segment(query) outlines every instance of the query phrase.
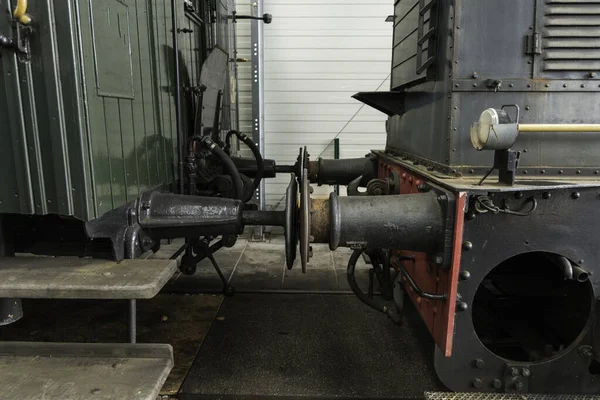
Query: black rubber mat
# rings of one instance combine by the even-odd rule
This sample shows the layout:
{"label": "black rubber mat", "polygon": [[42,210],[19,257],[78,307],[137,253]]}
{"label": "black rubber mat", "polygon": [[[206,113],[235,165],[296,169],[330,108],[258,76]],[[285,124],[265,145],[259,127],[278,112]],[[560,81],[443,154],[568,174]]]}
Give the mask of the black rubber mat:
{"label": "black rubber mat", "polygon": [[422,399],[425,391],[444,390],[433,369],[433,344],[414,309],[407,310],[405,326],[395,326],[384,316],[368,308],[352,295],[241,294],[225,300],[182,387],[180,399],[220,398],[224,399],[265,398],[383,398]]}

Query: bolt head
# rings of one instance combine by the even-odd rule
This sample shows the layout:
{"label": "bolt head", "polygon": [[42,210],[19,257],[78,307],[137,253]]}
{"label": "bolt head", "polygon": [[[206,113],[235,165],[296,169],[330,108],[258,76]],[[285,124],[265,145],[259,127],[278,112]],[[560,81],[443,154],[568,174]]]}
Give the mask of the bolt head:
{"label": "bolt head", "polygon": [[457,303],[457,310],[463,312],[467,310],[468,310],[468,304],[466,302],[462,302],[462,301]]}
{"label": "bolt head", "polygon": [[496,389],[500,389],[502,388],[502,384],[501,380],[497,379],[494,379],[492,383],[493,387]]}
{"label": "bolt head", "polygon": [[511,369],[510,367],[510,372],[511,376],[515,377],[520,375],[520,373],[518,369],[514,367],[512,367]]}
{"label": "bolt head", "polygon": [[574,192],[571,194],[571,198],[574,199],[579,199],[581,195],[580,194],[579,192]]}
{"label": "bolt head", "polygon": [[478,389],[482,388],[483,384],[483,383],[482,379],[478,378],[477,378],[472,381],[472,385],[473,387]]}
{"label": "bolt head", "polygon": [[480,369],[483,369],[485,367],[485,363],[483,359],[476,359],[473,361],[473,365],[477,368]]}
{"label": "bolt head", "polygon": [[464,243],[463,241],[462,247],[463,251],[469,251],[473,249],[473,243],[469,241],[465,241]]}
{"label": "bolt head", "polygon": [[514,386],[517,391],[522,391],[524,389],[524,385],[523,382],[516,382]]}
{"label": "bolt head", "polygon": [[546,200],[551,198],[551,193],[547,192],[544,192],[542,196],[544,200],[545,198]]}
{"label": "bolt head", "polygon": [[581,346],[579,349],[580,354],[585,357],[592,357],[593,355],[592,347],[588,345],[583,345],[585,346]]}
{"label": "bolt head", "polygon": [[531,375],[531,371],[527,368],[523,368],[522,371],[522,375],[525,377],[529,377]]}
{"label": "bolt head", "polygon": [[470,279],[471,275],[469,271],[465,270],[463,271],[461,271],[459,275],[460,279],[461,280],[465,281],[469,279]]}

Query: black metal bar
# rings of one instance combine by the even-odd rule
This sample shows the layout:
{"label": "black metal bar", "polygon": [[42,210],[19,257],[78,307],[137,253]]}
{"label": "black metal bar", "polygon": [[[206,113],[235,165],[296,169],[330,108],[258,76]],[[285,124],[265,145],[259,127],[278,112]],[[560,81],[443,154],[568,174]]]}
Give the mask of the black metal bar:
{"label": "black metal bar", "polygon": [[246,19],[259,20],[263,20],[263,17],[252,16],[246,15],[236,15],[235,18],[236,20],[241,19]]}
{"label": "black metal bar", "polygon": [[[136,250],[139,244],[139,235],[141,228],[136,222],[137,216],[137,211],[134,207],[128,210],[128,219],[129,227],[126,233],[126,253],[125,255],[127,259],[136,259]],[[137,314],[136,309],[137,304],[135,299],[130,299],[128,302],[128,331],[129,343],[135,344],[136,342]]]}
{"label": "black metal bar", "polygon": [[276,165],[275,168],[276,173],[295,173],[297,169],[297,166],[295,165]]}
{"label": "black metal bar", "polygon": [[128,302],[129,307],[128,310],[128,324],[129,342],[133,344],[136,343],[136,338],[137,334],[136,330],[137,326],[137,304],[136,299],[130,299]]}
{"label": "black metal bar", "polygon": [[179,62],[179,55],[177,19],[177,0],[171,0],[172,18],[172,36],[175,82],[175,95],[176,117],[177,144],[178,150],[179,191],[179,193],[184,194],[184,142],[182,124],[181,101],[181,88]]}
{"label": "black metal bar", "polygon": [[262,21],[267,24],[270,24],[272,20],[272,15],[270,14],[266,14],[266,13],[261,16],[239,15],[235,15],[231,17],[234,19],[234,22],[239,19],[244,19],[257,20]]}
{"label": "black metal bar", "polygon": [[218,264],[213,255],[212,251],[212,246],[208,248],[208,252],[207,256],[210,260],[215,270],[218,274],[223,286],[223,293],[227,296],[231,296],[235,293],[235,289],[229,283],[227,279],[222,272]]}
{"label": "black metal bar", "polygon": [[285,212],[279,211],[271,211],[249,210],[243,212],[242,220],[244,225],[263,226],[261,225],[272,226],[285,226]]}

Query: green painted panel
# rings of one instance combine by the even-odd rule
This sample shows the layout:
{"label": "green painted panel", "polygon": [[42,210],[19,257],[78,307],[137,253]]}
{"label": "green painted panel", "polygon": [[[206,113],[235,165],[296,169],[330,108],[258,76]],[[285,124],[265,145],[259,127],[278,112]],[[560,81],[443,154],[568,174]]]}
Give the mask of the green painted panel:
{"label": "green painted panel", "polygon": [[93,176],[97,211],[99,216],[113,209],[111,167],[109,160],[108,147],[104,114],[104,106],[103,99],[97,96],[96,91],[95,72],[95,62],[93,48],[90,5],[88,1],[79,1],[79,17],[81,25],[81,44],[83,67],[85,74],[84,86],[87,96],[87,107],[89,130],[88,134],[90,139],[92,152]]}
{"label": "green painted panel", "polygon": [[158,171],[155,150],[148,146],[148,139],[156,136],[156,119],[157,109],[154,97],[151,51],[151,40],[148,34],[148,19],[150,15],[147,8],[147,0],[135,0],[136,8],[135,30],[132,24],[132,31],[137,32],[132,37],[132,54],[133,64],[139,67],[134,72],[134,90],[137,95],[132,103],[133,123],[136,145],[136,155],[138,167],[139,190],[143,191],[151,188],[159,183]]}
{"label": "green painted panel", "polygon": [[[24,119],[25,130],[33,194],[35,213],[48,213],[48,200],[47,195],[53,195],[47,192],[45,185],[44,167],[42,161],[42,154],[36,104],[36,97],[29,82],[34,81],[31,63],[19,63],[18,68],[20,79],[20,89],[23,96],[21,103],[24,116],[31,116]],[[51,191],[54,188],[50,187]]]}
{"label": "green painted panel", "polygon": [[[165,1],[140,0],[30,0],[28,10],[36,22],[31,41],[31,62],[19,63],[13,53],[5,53],[0,62],[0,119],[8,133],[0,136],[0,168],[7,172],[0,186],[0,213],[29,213],[74,216],[83,220],[93,219],[137,197],[139,192],[175,180],[177,144],[175,124],[174,57],[172,47],[170,3]],[[201,42],[206,27],[196,25],[184,14],[184,0],[178,0],[178,26],[194,32],[179,34],[181,75],[184,86],[197,86],[200,65],[206,50]],[[188,100],[184,105],[184,133],[189,128],[193,110]],[[0,17],[0,32],[11,32],[11,16],[3,13]],[[11,3],[6,0],[0,0],[0,9],[8,9]]]}
{"label": "green painted panel", "polygon": [[120,123],[121,121],[119,103],[119,99],[103,97],[105,128],[105,132],[107,140],[108,154],[110,163],[112,196],[113,208],[116,208],[128,201],[126,196],[127,190],[125,176],[125,168],[123,152],[123,138]]}
{"label": "green painted panel", "polygon": [[157,166],[161,180],[167,180],[167,154],[165,147],[164,133],[170,130],[171,109],[171,105],[169,101],[169,85],[166,76],[166,65],[165,61],[168,55],[165,20],[165,7],[164,2],[152,2],[154,16],[153,21],[155,25],[155,31],[153,36],[155,41],[154,49],[157,49],[154,54],[155,70],[154,68],[155,77],[156,93],[159,110],[158,130],[157,134],[149,144],[157,151]]}
{"label": "green painted panel", "polygon": [[93,219],[96,215],[91,166],[89,137],[85,117],[85,105],[82,84],[82,68],[79,50],[79,34],[80,24],[78,20],[78,14],[74,4],[68,1],[54,1],[53,5],[55,19],[56,37],[61,39],[57,44],[62,98],[64,110],[65,128],[68,146],[69,168],[71,176],[71,193],[74,215],[82,220]]}
{"label": "green painted panel", "polygon": [[[25,132],[18,106],[19,102],[15,102],[14,94],[17,87],[16,82],[17,78],[13,79],[15,65],[9,57],[3,57],[0,61],[0,71],[5,79],[0,80],[0,108],[1,112],[0,117],[3,121],[4,129],[8,128],[8,132],[1,135],[2,139],[2,145],[0,145],[0,167],[2,171],[14,171],[18,165],[24,161],[19,160],[18,153],[15,153],[12,144],[13,138],[18,141],[18,137],[13,135]],[[18,176],[12,173],[8,173],[3,175],[2,186],[2,190],[0,190],[0,206],[2,210],[11,210],[14,212],[27,212],[27,208],[20,200],[20,188],[18,182]]]}
{"label": "green painted panel", "polygon": [[38,2],[37,7],[32,9],[42,20],[51,22],[39,26],[38,33],[31,42],[31,51],[43,55],[32,60],[33,78],[35,82],[40,82],[35,98],[38,124],[44,128],[38,131],[43,145],[42,157],[45,181],[47,212],[64,215],[74,215],[72,200],[71,169],[69,163],[69,154],[70,150],[68,145],[64,106],[62,100],[57,32],[54,26],[54,9],[53,2]]}
{"label": "green painted panel", "polygon": [[139,183],[137,159],[136,139],[133,118],[133,100],[119,99],[118,102],[119,106],[120,126],[122,141],[122,149],[124,169],[125,178],[126,196],[127,201],[133,201],[139,196]]}
{"label": "green painted panel", "polygon": [[163,48],[165,53],[164,58],[164,84],[166,88],[166,96],[168,100],[169,114],[170,116],[167,124],[163,132],[164,136],[164,144],[166,168],[167,176],[172,176],[174,160],[176,157],[176,148],[170,147],[170,143],[176,142],[176,116],[174,94],[175,90],[174,65],[174,59],[171,41],[171,14],[170,2],[162,2],[164,17],[162,20],[164,29],[164,43]]}
{"label": "green painted panel", "polygon": [[131,55],[131,40],[130,19],[135,19],[135,7],[129,7],[123,0],[91,1],[93,43],[95,53],[96,89],[99,96],[123,98],[134,98],[133,69]]}

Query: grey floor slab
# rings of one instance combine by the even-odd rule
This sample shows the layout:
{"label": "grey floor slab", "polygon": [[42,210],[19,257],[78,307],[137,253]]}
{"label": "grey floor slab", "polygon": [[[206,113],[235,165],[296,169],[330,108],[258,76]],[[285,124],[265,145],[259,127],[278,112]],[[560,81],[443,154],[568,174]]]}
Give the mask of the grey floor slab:
{"label": "grey floor slab", "polygon": [[56,343],[0,342],[0,387],[2,387],[2,398],[17,400],[45,399],[49,400],[120,399],[155,400],[173,365],[172,347],[168,345],[92,344]]}
{"label": "grey floor slab", "polygon": [[414,308],[407,310],[407,320],[404,326],[395,326],[386,317],[364,305],[354,295],[284,294],[239,294],[225,300],[203,344],[182,388],[180,399],[230,398],[234,399],[276,397],[289,398],[379,398],[421,399],[424,391],[442,390],[442,386],[437,379],[433,367],[433,345]]}
{"label": "grey floor slab", "polygon": [[[299,253],[291,271],[285,265],[285,246],[282,238],[276,236],[265,242],[254,242],[240,238],[234,247],[222,249],[215,253],[215,257],[225,275],[238,292],[268,291],[299,292],[335,292],[350,293],[346,272],[348,261],[352,252],[350,249],[342,248],[332,252],[326,244],[312,244],[313,256],[309,262],[306,273],[302,273]],[[221,282],[208,259],[198,264],[197,272],[192,276],[177,274],[167,286],[165,290],[175,292],[201,293],[206,292],[220,292],[222,288]],[[363,290],[367,290],[370,268],[361,257],[356,266],[356,278]],[[178,249],[181,244],[172,244],[169,248]]]}
{"label": "grey floor slab", "polygon": [[140,299],[154,297],[170,279],[176,270],[176,262],[172,260],[151,259],[125,260],[118,262],[96,259],[72,257],[9,257],[0,259],[0,298],[52,298],[75,299]]}
{"label": "grey floor slab", "polygon": [[285,255],[280,246],[273,248],[271,245],[262,243],[249,243],[242,255],[231,280],[231,284],[239,291],[250,290],[280,290],[282,286],[282,282],[285,259]]}
{"label": "grey floor slab", "polygon": [[283,285],[283,290],[320,291],[335,291],[339,290],[336,272],[334,268],[332,252],[327,248],[313,246],[313,256],[308,264],[306,273],[302,272],[301,264],[299,256],[291,270],[285,270],[285,275]]}

